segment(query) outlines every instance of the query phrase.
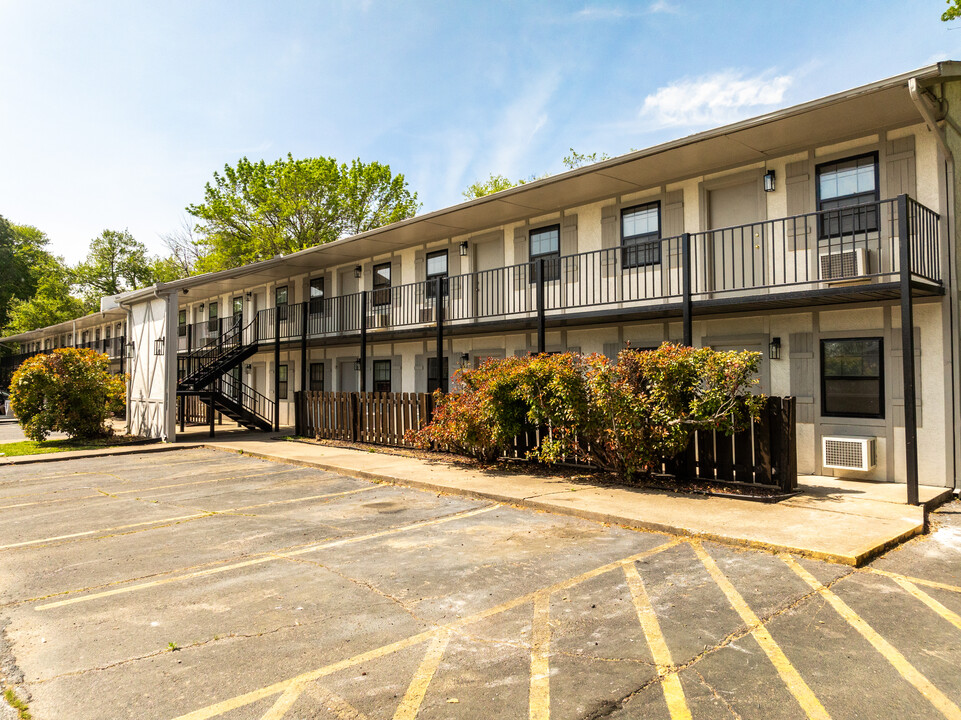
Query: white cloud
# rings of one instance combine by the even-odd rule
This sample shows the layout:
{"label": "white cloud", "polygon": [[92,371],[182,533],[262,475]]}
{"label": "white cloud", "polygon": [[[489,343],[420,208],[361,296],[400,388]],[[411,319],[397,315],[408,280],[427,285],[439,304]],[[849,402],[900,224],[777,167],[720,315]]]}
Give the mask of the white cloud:
{"label": "white cloud", "polygon": [[642,120],[653,123],[656,127],[684,127],[721,124],[734,121],[763,107],[776,105],[782,102],[786,91],[794,81],[792,75],[775,75],[770,71],[746,78],[743,73],[732,70],[725,70],[720,72],[695,78],[682,79],[660,88],[645,98],[640,114]]}
{"label": "white cloud", "polygon": [[490,135],[494,145],[489,152],[490,166],[497,172],[511,177],[529,172],[528,163],[530,156],[531,146],[537,135],[549,122],[548,107],[560,81],[556,74],[550,73],[538,77],[520,90],[518,97],[503,109],[499,122],[495,125]]}
{"label": "white cloud", "polygon": [[679,14],[680,9],[668,0],[655,0],[645,10],[635,9],[625,9],[617,7],[601,6],[586,6],[574,14],[574,18],[578,20],[598,21],[617,20],[640,17],[649,14]]}
{"label": "white cloud", "polygon": [[679,8],[667,0],[655,0],[648,8],[648,12],[653,14],[658,13],[677,14],[680,12]]}

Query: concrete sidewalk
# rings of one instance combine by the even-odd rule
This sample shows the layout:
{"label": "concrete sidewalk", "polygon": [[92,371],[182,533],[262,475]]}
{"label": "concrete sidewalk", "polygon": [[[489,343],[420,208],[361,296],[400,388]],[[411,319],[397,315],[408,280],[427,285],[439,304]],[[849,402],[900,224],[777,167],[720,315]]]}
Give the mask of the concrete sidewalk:
{"label": "concrete sidewalk", "polygon": [[207,439],[205,447],[244,453],[256,457],[319,468],[354,477],[504,503],[634,528],[703,538],[734,545],[798,554],[858,567],[893,546],[925,531],[925,511],[950,497],[950,489],[922,486],[921,499],[927,508],[904,505],[904,485],[871,483],[808,476],[802,479],[802,495],[774,504],[696,495],[685,495],[634,488],[596,486],[565,478],[487,471],[439,460],[426,460],[379,452],[370,452],[276,439],[268,434]]}

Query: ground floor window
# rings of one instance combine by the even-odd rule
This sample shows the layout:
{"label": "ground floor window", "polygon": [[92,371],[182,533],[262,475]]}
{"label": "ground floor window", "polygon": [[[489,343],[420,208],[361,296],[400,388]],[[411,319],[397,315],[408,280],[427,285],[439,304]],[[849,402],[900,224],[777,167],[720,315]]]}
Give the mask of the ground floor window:
{"label": "ground floor window", "polygon": [[438,382],[438,365],[436,356],[430,356],[427,361],[427,392],[431,393],[438,389],[445,393],[448,392],[449,365],[447,356],[443,358],[442,377]]}
{"label": "ground floor window", "polygon": [[278,365],[278,399],[287,399],[288,395],[288,365]]}
{"label": "ground floor window", "polygon": [[324,392],[324,367],[323,363],[311,363],[310,368],[309,391]]}
{"label": "ground floor window", "polygon": [[822,415],[836,417],[851,417],[884,418],[883,377],[883,340],[879,337],[821,340],[821,367]]}
{"label": "ground floor window", "polygon": [[391,360],[375,360],[373,363],[373,392],[391,392]]}

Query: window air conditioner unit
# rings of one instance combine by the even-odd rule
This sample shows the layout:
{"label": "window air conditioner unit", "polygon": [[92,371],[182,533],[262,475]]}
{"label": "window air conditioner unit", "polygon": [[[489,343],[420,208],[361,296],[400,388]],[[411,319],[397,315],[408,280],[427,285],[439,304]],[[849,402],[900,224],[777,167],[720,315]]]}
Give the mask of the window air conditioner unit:
{"label": "window air conditioner unit", "polygon": [[856,278],[866,275],[865,248],[853,248],[848,250],[819,253],[820,280],[835,280]]}
{"label": "window air conditioner unit", "polygon": [[877,439],[873,437],[832,437],[826,436],[822,438],[823,464],[825,468],[861,471],[869,471],[877,465]]}

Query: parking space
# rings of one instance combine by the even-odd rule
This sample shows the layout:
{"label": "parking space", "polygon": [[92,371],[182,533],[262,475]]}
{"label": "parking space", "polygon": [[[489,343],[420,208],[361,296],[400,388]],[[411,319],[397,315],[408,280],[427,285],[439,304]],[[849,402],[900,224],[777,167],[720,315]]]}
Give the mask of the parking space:
{"label": "parking space", "polygon": [[185,450],[8,467],[0,475],[0,610],[7,677],[20,672],[34,718],[477,718],[961,718],[961,522],[953,506],[938,515],[933,532],[861,570],[745,550],[348,478],[334,474],[208,450]]}

